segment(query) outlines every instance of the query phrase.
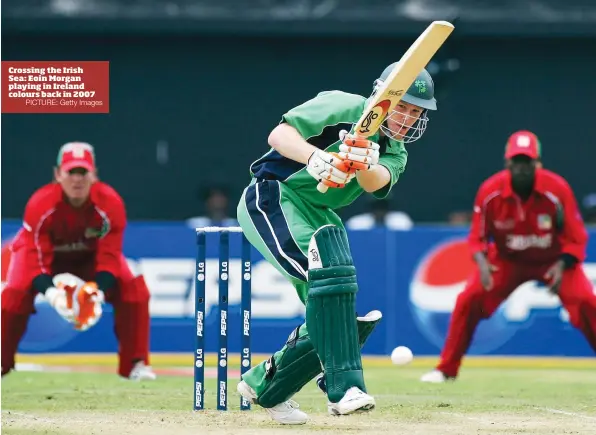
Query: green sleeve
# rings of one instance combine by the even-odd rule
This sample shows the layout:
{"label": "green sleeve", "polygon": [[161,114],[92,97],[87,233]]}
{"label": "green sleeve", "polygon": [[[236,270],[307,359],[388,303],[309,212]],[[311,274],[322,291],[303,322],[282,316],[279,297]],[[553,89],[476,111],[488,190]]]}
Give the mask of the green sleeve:
{"label": "green sleeve", "polygon": [[404,172],[407,161],[407,152],[402,142],[390,141],[384,154],[379,158],[379,164],[387,168],[391,176],[391,180],[387,185],[372,193],[377,198],[382,199],[386,197],[389,193],[394,184],[398,181],[400,175]]}
{"label": "green sleeve", "polygon": [[328,126],[336,125],[340,123],[355,123],[361,115],[365,101],[364,97],[358,95],[337,91],[326,91],[320,93],[314,98],[292,109],[283,115],[281,122],[285,122],[297,129],[300,134],[306,139],[317,136]]}

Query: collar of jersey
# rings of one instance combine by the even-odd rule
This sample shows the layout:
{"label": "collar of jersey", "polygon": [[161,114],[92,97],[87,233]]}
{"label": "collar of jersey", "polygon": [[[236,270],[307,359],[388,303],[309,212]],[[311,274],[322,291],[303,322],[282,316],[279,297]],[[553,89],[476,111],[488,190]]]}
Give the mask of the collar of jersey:
{"label": "collar of jersey", "polygon": [[[536,169],[534,187],[533,191],[540,194],[545,194],[546,192],[545,186],[544,179],[541,169]],[[509,171],[506,171],[505,180],[502,192],[502,196],[506,198],[511,197],[515,194],[514,193],[511,186],[511,175]]]}

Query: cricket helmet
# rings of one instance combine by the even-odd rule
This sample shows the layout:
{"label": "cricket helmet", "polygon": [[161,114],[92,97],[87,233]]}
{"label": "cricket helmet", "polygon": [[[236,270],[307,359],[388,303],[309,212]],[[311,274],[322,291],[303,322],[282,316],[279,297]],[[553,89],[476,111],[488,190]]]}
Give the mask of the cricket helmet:
{"label": "cricket helmet", "polygon": [[[402,129],[409,125],[412,117],[410,114],[403,114],[394,108],[387,116],[387,118],[381,127],[381,129],[386,136],[404,143],[410,143],[419,139],[425,131],[429,120],[428,115],[429,110],[437,110],[436,100],[434,97],[434,83],[431,76],[424,68],[418,75],[413,83],[400,100],[417,106],[423,109],[418,118],[407,130],[405,134],[401,133]],[[397,62],[395,62],[386,67],[380,76],[374,83],[373,94],[378,91],[389,76],[397,64]],[[397,130],[389,128],[388,120],[393,120],[392,124],[397,124]]]}
{"label": "cricket helmet", "polygon": [[[427,110],[437,110],[436,100],[434,97],[434,83],[432,77],[425,68],[418,75],[415,80],[406,93],[402,98],[402,100],[408,103],[416,105]],[[388,77],[396,66],[398,62],[395,62],[384,69],[379,78],[375,82],[375,92]]]}

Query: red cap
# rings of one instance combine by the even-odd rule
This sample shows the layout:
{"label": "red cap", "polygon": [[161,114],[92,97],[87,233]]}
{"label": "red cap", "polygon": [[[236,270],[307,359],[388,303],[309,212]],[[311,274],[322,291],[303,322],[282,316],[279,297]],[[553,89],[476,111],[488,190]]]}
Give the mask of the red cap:
{"label": "red cap", "polygon": [[61,147],[58,155],[57,164],[58,167],[63,170],[68,171],[75,168],[83,168],[89,171],[95,171],[95,160],[94,149],[90,144],[82,142],[70,142]]}
{"label": "red cap", "polygon": [[511,135],[508,140],[506,145],[505,158],[509,159],[517,155],[525,155],[533,159],[538,159],[541,155],[541,145],[539,140],[536,135],[528,131],[518,131]]}

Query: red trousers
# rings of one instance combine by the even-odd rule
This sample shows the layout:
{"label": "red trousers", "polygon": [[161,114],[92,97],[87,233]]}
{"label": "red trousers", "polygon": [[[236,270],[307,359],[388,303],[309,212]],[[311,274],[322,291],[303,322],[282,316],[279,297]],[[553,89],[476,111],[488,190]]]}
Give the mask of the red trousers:
{"label": "red trousers", "polygon": [[[470,345],[477,326],[480,320],[489,318],[517,287],[528,281],[534,280],[544,282],[544,275],[552,264],[548,264],[541,266],[531,266],[513,263],[489,254],[489,262],[499,268],[493,274],[493,288],[489,291],[484,290],[481,284],[480,273],[478,269],[470,277],[465,288],[458,296],[454,310],[451,317],[449,329],[437,368],[447,376],[457,376],[463,357]],[[581,331],[596,353],[596,296],[592,284],[586,276],[580,263],[564,272],[559,292],[559,297],[564,308],[568,311],[570,322],[573,326]]]}
{"label": "red trousers", "polygon": [[[150,325],[149,304],[150,294],[142,276],[134,277],[122,255],[120,273],[115,288],[104,290],[107,302],[112,304],[114,309],[114,331],[119,344],[118,349],[119,363],[118,372],[121,376],[128,377],[135,363],[142,360],[149,365],[149,329]],[[19,343],[25,333],[30,315],[34,312],[34,300],[36,292],[32,287],[32,278],[26,258],[28,253],[23,249],[17,249],[12,255],[7,277],[7,282],[1,296],[1,353],[2,375],[8,373],[15,366],[15,357]],[[52,267],[52,275],[69,272],[86,281],[93,281],[95,276],[94,261],[90,260],[74,265],[57,260]]]}

